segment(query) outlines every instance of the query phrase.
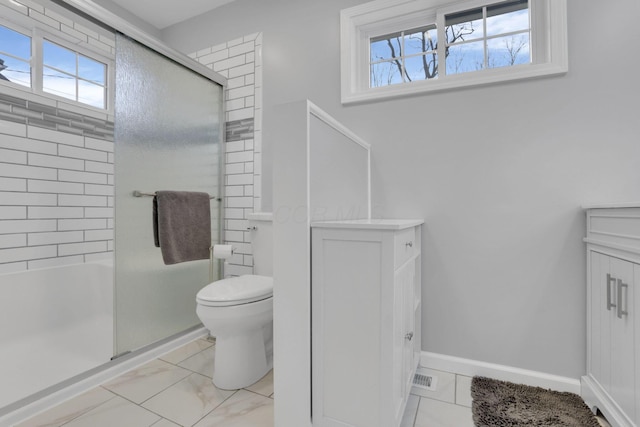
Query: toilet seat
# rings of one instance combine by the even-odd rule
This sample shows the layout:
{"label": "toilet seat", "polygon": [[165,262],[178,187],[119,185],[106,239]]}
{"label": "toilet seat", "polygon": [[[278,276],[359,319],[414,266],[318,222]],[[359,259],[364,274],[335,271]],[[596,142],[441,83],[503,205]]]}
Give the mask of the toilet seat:
{"label": "toilet seat", "polygon": [[199,291],[196,298],[199,305],[218,307],[245,304],[262,300],[272,297],[273,293],[273,277],[254,275],[243,275],[243,276],[227,278],[211,283]]}

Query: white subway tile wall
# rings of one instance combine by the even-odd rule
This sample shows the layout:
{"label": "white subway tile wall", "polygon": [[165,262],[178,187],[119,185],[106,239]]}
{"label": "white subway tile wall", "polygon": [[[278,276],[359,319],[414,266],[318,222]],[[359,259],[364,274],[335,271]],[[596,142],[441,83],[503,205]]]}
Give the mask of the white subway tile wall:
{"label": "white subway tile wall", "polygon": [[225,98],[226,102],[225,175],[225,199],[224,224],[225,242],[235,247],[235,255],[229,260],[225,270],[225,275],[251,274],[253,270],[253,260],[248,227],[247,214],[261,210],[261,158],[262,136],[261,122],[262,76],[261,50],[262,45],[262,33],[256,33],[221,44],[197,51],[189,56],[229,79]]}
{"label": "white subway tile wall", "polygon": [[[113,251],[114,161],[114,119],[112,115],[25,92],[3,84],[0,88],[0,274],[10,272],[111,258]],[[196,52],[191,57],[229,79],[226,96],[225,242],[234,245],[236,251],[225,272],[225,276],[252,273],[253,263],[247,219],[248,213],[261,210],[261,110],[262,88],[261,56],[262,34],[256,33]],[[93,49],[112,59],[115,52],[115,39],[112,34],[62,9],[47,8],[30,0],[0,0],[0,16],[26,28],[37,27]]]}
{"label": "white subway tile wall", "polygon": [[[67,102],[37,95],[3,84],[0,88],[0,273],[4,273],[112,258],[113,249],[114,145],[113,139],[114,125],[112,114],[72,105]],[[0,16],[25,28],[37,27],[84,46],[91,46],[105,56],[114,58],[115,37],[111,33],[61,9],[55,10],[27,0],[0,0]]]}

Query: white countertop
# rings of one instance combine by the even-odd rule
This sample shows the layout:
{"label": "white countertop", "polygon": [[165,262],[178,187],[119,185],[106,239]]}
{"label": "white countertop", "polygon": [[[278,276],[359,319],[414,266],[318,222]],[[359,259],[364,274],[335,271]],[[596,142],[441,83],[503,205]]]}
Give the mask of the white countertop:
{"label": "white countertop", "polygon": [[585,210],[592,209],[605,209],[610,208],[608,209],[619,208],[640,208],[640,202],[623,202],[621,203],[614,203],[592,204],[584,205],[581,207]]}
{"label": "white countertop", "polygon": [[423,224],[425,220],[419,219],[361,219],[359,220],[320,221],[315,221],[311,223],[311,228],[335,228],[358,229],[370,229],[393,230],[401,230]]}

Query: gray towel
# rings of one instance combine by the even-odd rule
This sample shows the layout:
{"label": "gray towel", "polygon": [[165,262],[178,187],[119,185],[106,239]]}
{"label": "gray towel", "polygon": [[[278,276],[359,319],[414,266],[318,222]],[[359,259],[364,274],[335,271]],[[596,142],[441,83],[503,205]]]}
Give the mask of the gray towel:
{"label": "gray towel", "polygon": [[157,235],[164,262],[167,265],[189,261],[209,258],[209,249],[211,245],[211,231],[210,198],[208,193],[175,191],[158,191],[154,200],[154,229],[157,223]]}

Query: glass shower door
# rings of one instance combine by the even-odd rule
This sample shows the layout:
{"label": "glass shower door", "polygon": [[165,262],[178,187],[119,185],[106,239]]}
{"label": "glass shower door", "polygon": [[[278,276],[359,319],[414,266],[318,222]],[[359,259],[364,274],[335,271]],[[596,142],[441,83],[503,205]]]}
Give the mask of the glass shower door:
{"label": "glass shower door", "polygon": [[[115,143],[115,344],[115,355],[137,349],[198,325],[195,297],[198,291],[209,283],[209,262],[205,260],[164,266],[160,249],[155,247],[152,226],[152,197],[133,197],[133,191],[152,193],[159,190],[202,191],[216,197],[220,196],[221,178],[223,91],[220,85],[180,65],[125,36],[119,34],[117,38],[116,58]],[[221,202],[213,198],[211,202],[213,244],[218,242],[220,233]]]}

